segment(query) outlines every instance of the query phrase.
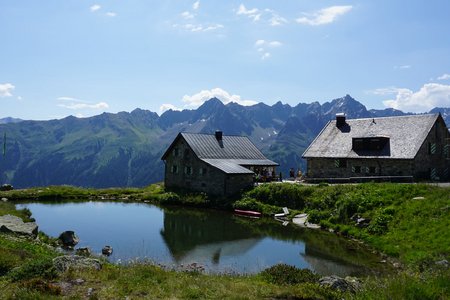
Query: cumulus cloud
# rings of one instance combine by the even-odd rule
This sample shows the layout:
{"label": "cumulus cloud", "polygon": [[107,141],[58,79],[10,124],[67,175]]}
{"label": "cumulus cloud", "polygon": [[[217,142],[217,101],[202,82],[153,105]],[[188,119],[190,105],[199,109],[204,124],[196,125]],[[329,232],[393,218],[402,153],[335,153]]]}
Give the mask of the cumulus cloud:
{"label": "cumulus cloud", "polygon": [[444,73],[446,74],[440,75],[442,76],[437,77],[437,80],[446,80],[450,79],[450,74]]}
{"label": "cumulus cloud", "polygon": [[398,66],[395,66],[394,69],[409,69],[413,66],[409,65],[402,65]]}
{"label": "cumulus cloud", "polygon": [[415,92],[406,88],[397,88],[377,89],[380,94],[385,93],[384,95],[390,94],[395,94],[395,99],[391,99],[383,101],[383,104],[387,107],[401,110],[409,112],[426,112],[435,107],[450,107],[450,85],[446,85],[434,83],[427,83],[422,86],[419,91]]}
{"label": "cumulus cloud", "polygon": [[117,13],[113,12],[107,12],[105,15],[109,17],[116,17],[117,15]]}
{"label": "cumulus cloud", "polygon": [[3,83],[5,84],[0,84],[0,97],[10,97],[12,96],[12,92],[15,88],[15,86],[10,83]]}
{"label": "cumulus cloud", "polygon": [[95,4],[90,7],[90,11],[93,12],[97,11],[102,8],[101,7],[101,6],[97,4]]}
{"label": "cumulus cloud", "polygon": [[240,4],[240,5],[236,13],[238,15],[244,15],[248,17],[254,21],[259,21],[261,17],[261,13],[259,9],[255,8],[251,9],[247,9],[244,5],[245,4]]}
{"label": "cumulus cloud", "polygon": [[176,105],[168,104],[162,104],[159,109],[160,114],[161,114],[168,110],[180,111],[181,109],[175,106]]}
{"label": "cumulus cloud", "polygon": [[59,97],[56,99],[62,102],[57,105],[61,107],[74,110],[91,109],[100,109],[98,110],[110,108],[109,107],[109,105],[105,102],[92,103],[88,101],[83,100],[71,97],[63,96],[64,97]]}
{"label": "cumulus cloud", "polygon": [[250,106],[258,103],[253,100],[247,100],[241,99],[241,96],[237,95],[231,95],[226,91],[220,88],[214,88],[210,90],[203,90],[198,93],[191,96],[187,95],[183,96],[182,100],[185,104],[185,107],[196,108],[203,104],[206,101],[210,99],[215,97],[222,101],[225,104],[232,102],[238,103],[238,104],[246,106]]}
{"label": "cumulus cloud", "polygon": [[347,13],[353,8],[350,4],[345,6],[333,6],[322,9],[312,13],[304,13],[304,16],[296,19],[297,23],[315,26],[327,24],[334,22],[338,17]]}
{"label": "cumulus cloud", "polygon": [[198,10],[200,5],[200,1],[196,1],[193,5],[192,7],[194,10]]}

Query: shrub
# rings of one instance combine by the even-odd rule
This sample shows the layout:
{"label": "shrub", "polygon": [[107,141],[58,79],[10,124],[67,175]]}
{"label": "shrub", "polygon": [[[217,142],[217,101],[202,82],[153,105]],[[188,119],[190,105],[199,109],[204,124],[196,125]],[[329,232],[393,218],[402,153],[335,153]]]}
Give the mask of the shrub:
{"label": "shrub", "polygon": [[330,212],[328,211],[323,211],[317,210],[313,209],[315,210],[310,210],[308,213],[308,222],[318,224],[323,220],[327,220],[330,216]]}
{"label": "shrub", "polygon": [[276,284],[292,285],[301,283],[305,283],[310,282],[310,283],[317,282],[320,276],[314,273],[308,269],[301,269],[285,264],[278,264],[264,270],[260,273],[264,280],[271,283]]}
{"label": "shrub", "polygon": [[[372,234],[379,235],[384,234],[388,229],[388,225],[389,221],[391,221],[393,217],[389,214],[384,211],[386,210],[383,210],[377,214],[372,220],[367,228],[367,231]],[[387,211],[390,212],[390,210]]]}
{"label": "shrub", "polygon": [[42,259],[28,262],[28,263],[23,265],[19,268],[14,269],[9,273],[12,280],[15,281],[23,280],[40,277],[47,279],[51,279],[56,278],[57,274],[56,270],[53,266],[52,260],[48,258],[49,259]]}

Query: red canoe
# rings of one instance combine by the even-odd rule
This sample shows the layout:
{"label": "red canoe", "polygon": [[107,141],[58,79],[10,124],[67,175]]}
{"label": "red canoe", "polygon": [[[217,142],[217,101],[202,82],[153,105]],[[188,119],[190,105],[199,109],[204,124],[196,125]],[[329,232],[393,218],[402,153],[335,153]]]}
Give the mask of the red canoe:
{"label": "red canoe", "polygon": [[235,214],[245,216],[260,218],[262,214],[259,212],[254,211],[244,210],[235,209],[234,212]]}

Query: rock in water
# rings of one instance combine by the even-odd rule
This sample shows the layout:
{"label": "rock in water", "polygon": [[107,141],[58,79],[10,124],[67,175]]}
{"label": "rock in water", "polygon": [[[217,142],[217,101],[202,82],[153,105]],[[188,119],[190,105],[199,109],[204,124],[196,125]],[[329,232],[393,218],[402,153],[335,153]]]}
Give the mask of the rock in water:
{"label": "rock in water", "polygon": [[59,237],[58,238],[61,242],[63,246],[64,247],[68,247],[70,248],[75,246],[79,242],[79,238],[77,236],[74,231],[66,231],[62,233],[61,233]]}
{"label": "rock in water", "polygon": [[69,255],[63,255],[65,256],[60,256],[53,259],[53,265],[58,272],[64,272],[71,268],[74,269],[78,269],[91,268],[96,270],[100,270],[102,266],[99,260],[76,255],[71,256]]}
{"label": "rock in water", "polygon": [[22,235],[30,236],[35,238],[38,233],[38,227],[36,223],[32,222],[24,223],[22,219],[16,216],[9,215],[0,216],[0,232],[7,232]]}

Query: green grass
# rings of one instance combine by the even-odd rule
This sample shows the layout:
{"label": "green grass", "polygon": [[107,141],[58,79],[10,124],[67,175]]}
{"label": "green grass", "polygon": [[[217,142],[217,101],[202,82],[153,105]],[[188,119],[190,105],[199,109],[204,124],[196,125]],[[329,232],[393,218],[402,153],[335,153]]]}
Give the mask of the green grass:
{"label": "green grass", "polygon": [[[422,184],[370,184],[355,185],[329,185],[307,186],[288,184],[268,184],[255,188],[233,203],[234,207],[259,210],[266,214],[280,212],[280,207],[287,206],[294,212],[308,212],[313,220],[341,235],[356,237],[375,249],[401,261],[404,265],[400,271],[381,276],[363,279],[362,290],[356,294],[336,292],[319,286],[315,275],[289,266],[274,267],[255,275],[208,275],[197,272],[183,272],[163,269],[155,265],[145,263],[125,266],[107,265],[100,271],[69,271],[61,275],[55,275],[48,261],[59,254],[45,243],[0,233],[0,299],[60,299],[62,290],[55,284],[81,278],[86,281],[80,285],[74,285],[66,291],[64,297],[79,299],[85,296],[88,288],[94,288],[92,298],[105,299],[129,298],[216,299],[425,299],[448,299],[450,294],[450,270],[437,266],[434,262],[441,259],[450,259],[450,189]],[[1,192],[0,197],[7,197],[11,202],[0,202],[0,215],[7,214],[17,215],[27,221],[31,220],[30,211],[15,209],[14,202],[26,200],[41,201],[83,201],[87,200],[148,201],[159,204],[174,204],[188,206],[230,208],[231,201],[218,205],[219,199],[211,199],[202,194],[176,193],[167,193],[160,183],[141,189],[110,189],[94,190],[65,186]],[[351,218],[355,215],[371,220],[366,228],[358,228]],[[315,243],[336,243],[335,251],[339,251],[338,239],[327,238],[324,232],[323,240],[313,236]],[[263,218],[256,228],[262,230],[266,227]],[[41,233],[40,240],[47,242],[53,242]],[[281,231],[276,233],[281,238],[285,235]],[[426,199],[412,199],[422,196]]]}
{"label": "green grass", "polygon": [[[450,259],[450,201],[450,188],[443,188],[422,184],[394,184],[386,183],[380,184],[371,183],[356,185],[333,185],[305,186],[289,184],[270,184],[260,186],[245,194],[243,198],[234,204],[236,208],[255,209],[268,213],[278,210],[283,206],[309,213],[311,222],[319,223],[324,227],[333,229],[343,235],[355,237],[363,240],[376,249],[387,254],[398,258],[407,265],[416,266],[443,258]],[[370,220],[369,226],[365,228],[358,228],[352,218],[357,215]],[[416,197],[423,197],[426,199],[412,199]]]}

